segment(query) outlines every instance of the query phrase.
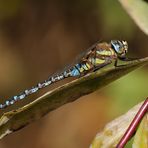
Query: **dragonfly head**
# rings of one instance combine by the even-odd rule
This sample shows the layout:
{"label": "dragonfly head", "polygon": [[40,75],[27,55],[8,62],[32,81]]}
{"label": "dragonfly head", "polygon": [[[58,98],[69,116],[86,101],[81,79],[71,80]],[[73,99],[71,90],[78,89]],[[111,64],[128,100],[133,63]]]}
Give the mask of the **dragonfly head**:
{"label": "dragonfly head", "polygon": [[111,46],[117,54],[118,57],[121,58],[125,58],[126,54],[128,51],[128,45],[127,41],[122,40],[124,41],[115,40],[111,40]]}

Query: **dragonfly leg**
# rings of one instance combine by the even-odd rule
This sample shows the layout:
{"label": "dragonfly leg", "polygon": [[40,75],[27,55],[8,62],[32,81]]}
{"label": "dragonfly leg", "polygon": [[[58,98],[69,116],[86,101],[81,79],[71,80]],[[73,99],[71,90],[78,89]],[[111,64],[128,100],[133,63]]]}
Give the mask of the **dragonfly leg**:
{"label": "dragonfly leg", "polygon": [[118,60],[117,58],[114,63],[114,66],[117,67],[118,65],[117,66]]}

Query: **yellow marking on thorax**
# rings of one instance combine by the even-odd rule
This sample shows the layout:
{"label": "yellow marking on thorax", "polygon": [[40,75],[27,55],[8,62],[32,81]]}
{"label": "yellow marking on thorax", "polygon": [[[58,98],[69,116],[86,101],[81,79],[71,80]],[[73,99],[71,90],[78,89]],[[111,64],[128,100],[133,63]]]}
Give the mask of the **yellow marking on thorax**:
{"label": "yellow marking on thorax", "polygon": [[103,64],[105,61],[105,59],[101,59],[96,57],[95,59],[93,58],[89,58],[89,60],[92,64],[93,65],[98,66],[96,65]]}
{"label": "yellow marking on thorax", "polygon": [[103,64],[105,61],[104,59],[96,58],[95,61],[95,65]]}
{"label": "yellow marking on thorax", "polygon": [[99,57],[99,55],[102,56],[115,56],[116,55],[115,51],[111,48],[110,44],[106,43],[99,43],[96,47],[96,53]]}
{"label": "yellow marking on thorax", "polygon": [[112,56],[114,53],[113,54],[112,50],[98,50],[97,49],[96,54],[104,56]]}

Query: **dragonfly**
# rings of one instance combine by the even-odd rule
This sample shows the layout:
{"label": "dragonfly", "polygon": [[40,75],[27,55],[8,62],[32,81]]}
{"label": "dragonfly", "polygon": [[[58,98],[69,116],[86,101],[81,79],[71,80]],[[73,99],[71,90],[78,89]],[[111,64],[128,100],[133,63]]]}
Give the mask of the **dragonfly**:
{"label": "dragonfly", "polygon": [[109,43],[105,42],[99,42],[93,45],[85,51],[81,57],[77,61],[68,68],[63,70],[63,71],[58,73],[51,76],[46,80],[29,89],[27,89],[18,95],[16,95],[8,99],[3,103],[0,104],[0,109],[3,109],[9,106],[14,104],[16,102],[23,99],[32,94],[35,93],[41,89],[46,87],[54,83],[62,80],[66,78],[73,77],[81,77],[89,73],[97,70],[101,68],[114,62],[114,66],[117,66],[117,63],[119,59],[121,60],[125,60],[126,58],[126,54],[128,50],[128,45],[127,41],[121,40],[123,41],[117,40],[111,40]]}

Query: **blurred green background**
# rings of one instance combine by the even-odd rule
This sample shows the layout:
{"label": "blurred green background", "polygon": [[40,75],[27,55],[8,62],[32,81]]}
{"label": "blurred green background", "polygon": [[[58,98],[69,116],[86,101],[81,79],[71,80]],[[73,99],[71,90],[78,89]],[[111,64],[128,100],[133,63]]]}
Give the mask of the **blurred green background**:
{"label": "blurred green background", "polygon": [[[143,57],[148,55],[147,45],[148,43],[148,38],[136,25],[133,21],[127,14],[121,6],[118,1],[110,0],[93,0],[33,0],[28,1],[22,0],[0,0],[0,85],[0,102],[2,102],[9,97],[17,94],[27,88],[28,88],[45,79],[51,74],[71,63],[75,58],[79,54],[98,40],[105,41],[109,41],[113,39],[123,39],[128,41],[129,45],[129,57]],[[85,96],[74,102],[65,105],[50,113],[40,120],[37,121],[21,130],[6,137],[0,141],[0,148],[84,148],[88,148],[97,133],[103,128],[106,123],[129,110],[133,106],[147,97],[147,79],[148,71],[146,66],[141,69],[137,70],[118,80],[106,87],[92,94]],[[8,110],[14,109],[26,104],[53,88],[64,83],[63,81],[53,86],[47,88],[23,101],[18,102],[17,104],[7,109]]]}

